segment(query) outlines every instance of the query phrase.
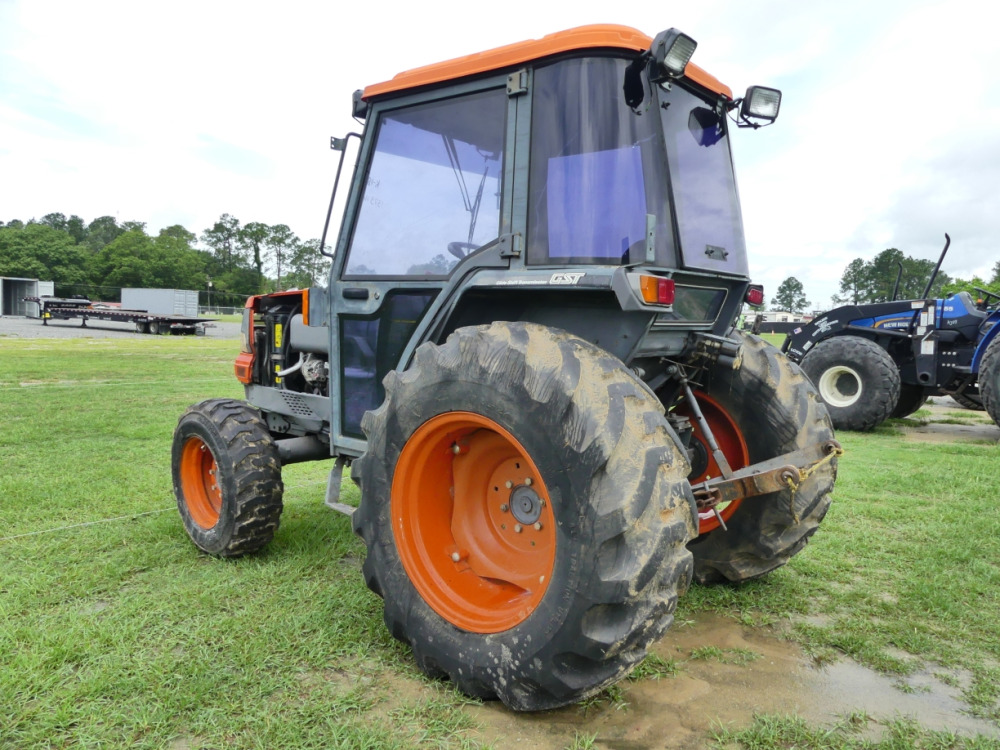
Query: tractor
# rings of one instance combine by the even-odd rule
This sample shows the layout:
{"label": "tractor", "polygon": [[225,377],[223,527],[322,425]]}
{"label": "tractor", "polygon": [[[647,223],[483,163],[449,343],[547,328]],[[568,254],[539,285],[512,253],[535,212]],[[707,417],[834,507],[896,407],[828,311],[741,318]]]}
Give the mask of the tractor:
{"label": "tractor", "polygon": [[[730,122],[752,129],[775,121],[781,92],[753,85],[743,97],[689,61],[697,43],[674,28],[651,37],[629,27],[586,26],[409,71],[355,93],[352,108],[364,131],[330,140],[339,155],[327,228],[350,151],[354,164],[333,251],[327,286],[256,295],[246,301],[235,371],[246,399],[212,399],[193,405],[180,417],[172,442],[173,485],[184,528],[200,551],[224,558],[257,551],[273,539],[282,512],[282,466],[303,461],[331,461],[325,504],[346,514],[366,547],[363,580],[384,602],[384,623],[427,675],[449,678],[467,696],[499,700],[515,711],[543,710],[578,702],[628,675],[671,624],[678,599],[692,583],[747,582],[779,568],[804,547],[829,509],[840,451],[826,408],[803,372],[776,348],[734,328],[744,301],[763,302],[763,288],[751,283],[730,146]],[[346,467],[361,493],[356,507],[340,497]]]}
{"label": "tractor", "polygon": [[[927,297],[951,243],[947,233],[945,245],[920,299],[897,300],[902,265],[889,302],[840,306],[793,330],[783,342],[782,351],[800,365],[816,385],[837,429],[869,431],[890,417],[901,418],[912,414],[934,395],[949,395],[965,408],[984,409],[979,387],[981,367],[988,346],[1000,330],[993,327],[1000,318],[999,295],[976,287],[977,299],[965,290],[944,299]],[[995,422],[1000,416],[1000,402],[989,412]]]}

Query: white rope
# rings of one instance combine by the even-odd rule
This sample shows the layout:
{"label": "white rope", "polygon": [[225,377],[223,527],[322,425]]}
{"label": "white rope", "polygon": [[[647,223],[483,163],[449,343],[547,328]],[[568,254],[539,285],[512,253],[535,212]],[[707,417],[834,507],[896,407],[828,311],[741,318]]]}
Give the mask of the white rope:
{"label": "white rope", "polygon": [[[92,521],[13,535],[0,538],[0,542],[10,541],[22,538],[65,531],[79,528],[125,520],[134,520],[140,517],[154,515],[177,509],[175,505],[165,508]],[[316,480],[305,484],[287,485],[284,489],[300,489],[326,483],[326,480]]]}

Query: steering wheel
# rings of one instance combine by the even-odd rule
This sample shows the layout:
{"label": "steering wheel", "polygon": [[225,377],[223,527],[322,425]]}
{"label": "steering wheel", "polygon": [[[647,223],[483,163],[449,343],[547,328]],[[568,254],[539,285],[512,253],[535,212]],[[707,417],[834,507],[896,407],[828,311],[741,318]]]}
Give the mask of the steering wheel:
{"label": "steering wheel", "polygon": [[449,253],[460,260],[465,258],[471,251],[478,249],[479,245],[467,242],[450,242],[447,247]]}
{"label": "steering wheel", "polygon": [[989,299],[992,298],[998,302],[1000,302],[1000,294],[999,294],[982,289],[978,287],[973,287],[975,291],[981,294],[983,297],[984,306],[989,306]]}

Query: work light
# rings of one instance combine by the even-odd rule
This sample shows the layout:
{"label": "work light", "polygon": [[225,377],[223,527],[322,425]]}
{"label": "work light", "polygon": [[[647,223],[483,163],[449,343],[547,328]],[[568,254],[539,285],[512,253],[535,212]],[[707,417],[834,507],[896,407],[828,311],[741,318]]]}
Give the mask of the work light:
{"label": "work light", "polygon": [[693,39],[674,28],[658,33],[655,38],[650,51],[657,65],[651,77],[655,83],[669,78],[676,78],[682,75],[696,48],[697,44]]}
{"label": "work light", "polygon": [[742,119],[756,119],[765,120],[769,123],[773,123],[778,115],[781,99],[781,92],[776,89],[760,86],[751,86],[747,90],[740,109],[740,115]]}

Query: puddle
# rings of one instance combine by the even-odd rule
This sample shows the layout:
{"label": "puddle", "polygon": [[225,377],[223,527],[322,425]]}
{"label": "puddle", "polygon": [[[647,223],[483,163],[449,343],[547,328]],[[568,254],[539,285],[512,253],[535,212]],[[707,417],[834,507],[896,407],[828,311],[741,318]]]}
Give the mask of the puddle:
{"label": "puddle", "polygon": [[958,687],[949,687],[929,673],[907,678],[913,692],[900,691],[895,681],[846,659],[815,669],[798,646],[718,615],[702,614],[692,622],[676,624],[651,651],[678,664],[676,676],[621,682],[620,703],[604,700],[588,707],[575,706],[540,714],[513,714],[496,702],[468,708],[479,728],[478,739],[501,747],[520,740],[545,750],[556,750],[572,746],[577,739],[596,736],[595,748],[674,748],[685,750],[705,747],[707,732],[722,727],[737,729],[750,725],[755,714],[794,714],[816,724],[829,725],[851,712],[863,712],[880,721],[905,716],[917,719],[924,728],[1000,737],[1000,728],[965,714]]}

